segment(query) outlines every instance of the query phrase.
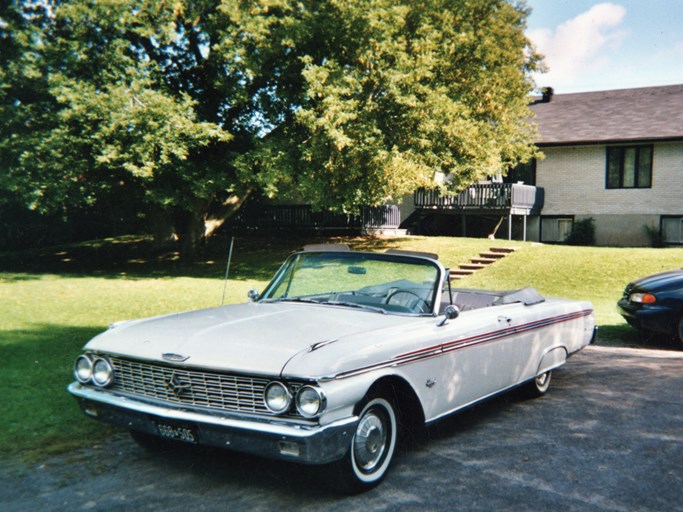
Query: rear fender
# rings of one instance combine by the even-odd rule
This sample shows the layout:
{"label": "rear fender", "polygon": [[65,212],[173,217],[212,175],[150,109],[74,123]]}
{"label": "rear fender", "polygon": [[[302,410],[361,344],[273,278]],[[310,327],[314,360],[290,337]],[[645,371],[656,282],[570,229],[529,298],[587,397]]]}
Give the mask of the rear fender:
{"label": "rear fender", "polygon": [[536,376],[563,365],[566,362],[568,354],[566,348],[560,345],[558,346],[551,347],[544,351],[537,369]]}

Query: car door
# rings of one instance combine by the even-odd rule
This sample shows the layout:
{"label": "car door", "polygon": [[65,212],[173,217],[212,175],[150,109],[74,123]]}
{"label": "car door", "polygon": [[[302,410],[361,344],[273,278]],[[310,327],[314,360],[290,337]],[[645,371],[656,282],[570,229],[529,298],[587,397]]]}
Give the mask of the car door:
{"label": "car door", "polygon": [[519,332],[520,327],[528,324],[532,315],[520,304],[493,307],[461,313],[460,317],[448,323],[444,328],[449,330],[448,340],[442,344],[442,355],[439,362],[442,383],[439,387],[439,416],[467,405],[532,377],[538,360],[534,355],[537,334],[525,331]]}

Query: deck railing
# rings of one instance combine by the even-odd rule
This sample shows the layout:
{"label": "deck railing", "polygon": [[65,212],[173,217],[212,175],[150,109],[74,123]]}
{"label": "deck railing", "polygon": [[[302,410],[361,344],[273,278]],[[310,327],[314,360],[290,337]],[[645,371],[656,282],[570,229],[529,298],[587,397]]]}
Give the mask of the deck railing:
{"label": "deck railing", "polygon": [[471,185],[457,194],[443,195],[437,190],[420,189],[414,193],[415,207],[420,208],[455,209],[507,210],[511,209],[532,210],[542,208],[543,202],[542,189],[530,185],[503,183],[492,183]]}
{"label": "deck railing", "polygon": [[394,205],[386,205],[375,207],[363,207],[359,215],[350,215],[335,213],[327,211],[314,211],[310,205],[274,205],[252,204],[241,208],[230,221],[233,226],[244,228],[297,229],[310,229],[323,230],[327,229],[342,230],[359,230],[371,228],[398,228],[401,222],[399,208]]}

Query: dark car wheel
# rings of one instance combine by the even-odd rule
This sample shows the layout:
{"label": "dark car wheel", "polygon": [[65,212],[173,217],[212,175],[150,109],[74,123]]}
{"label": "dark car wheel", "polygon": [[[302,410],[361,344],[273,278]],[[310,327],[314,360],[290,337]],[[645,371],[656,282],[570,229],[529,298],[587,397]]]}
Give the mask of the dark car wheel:
{"label": "dark car wheel", "polygon": [[359,422],[352,439],[350,449],[345,457],[332,465],[337,477],[336,482],[343,492],[357,493],[366,491],[378,485],[384,478],[392,462],[396,447],[398,431],[398,422],[396,409],[390,400],[378,396],[366,399],[359,415]]}
{"label": "dark car wheel", "polygon": [[680,316],[682,317],[678,320],[676,333],[677,339],[680,343],[683,343],[683,316]]}
{"label": "dark car wheel", "polygon": [[544,395],[548,392],[550,385],[552,377],[552,371],[550,370],[539,375],[524,385],[524,390],[526,395],[531,398],[536,398],[540,397]]}

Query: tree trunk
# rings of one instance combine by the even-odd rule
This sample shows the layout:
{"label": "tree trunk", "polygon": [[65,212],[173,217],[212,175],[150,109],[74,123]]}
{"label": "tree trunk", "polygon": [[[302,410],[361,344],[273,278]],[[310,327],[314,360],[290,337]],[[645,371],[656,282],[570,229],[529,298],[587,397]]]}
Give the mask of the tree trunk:
{"label": "tree trunk", "polygon": [[243,195],[239,196],[235,194],[231,195],[228,199],[221,204],[221,206],[206,219],[206,231],[205,233],[207,238],[210,236],[238,211],[242,207],[249,197],[251,193],[251,190],[247,190]]}
{"label": "tree trunk", "polygon": [[241,207],[250,195],[248,190],[243,196],[232,195],[217,208],[209,218],[208,211],[208,203],[204,201],[195,201],[193,210],[180,210],[176,212],[175,219],[176,232],[180,243],[180,251],[181,259],[185,261],[192,261],[196,256],[199,249],[212,234]]}
{"label": "tree trunk", "polygon": [[158,208],[152,208],[147,214],[147,218],[150,226],[150,230],[153,235],[154,241],[154,248],[158,250],[162,249],[166,249],[170,247],[176,239],[173,220],[171,215],[168,211]]}
{"label": "tree trunk", "polygon": [[190,261],[194,260],[200,247],[204,244],[206,238],[205,234],[206,212],[206,208],[198,208],[193,211],[182,210],[176,214],[176,232],[178,236],[180,244],[180,256],[183,261]]}

